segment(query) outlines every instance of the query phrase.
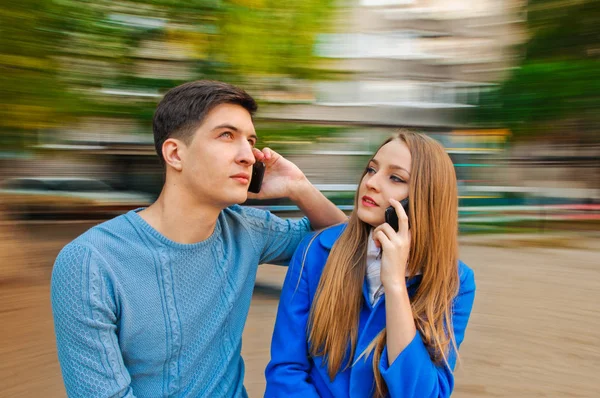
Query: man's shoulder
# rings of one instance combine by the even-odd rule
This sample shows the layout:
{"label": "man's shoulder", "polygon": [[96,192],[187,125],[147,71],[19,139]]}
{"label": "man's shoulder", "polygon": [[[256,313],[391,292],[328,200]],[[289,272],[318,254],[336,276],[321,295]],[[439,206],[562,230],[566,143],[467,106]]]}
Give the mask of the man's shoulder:
{"label": "man's shoulder", "polygon": [[127,214],[124,214],[103,222],[92,227],[64,246],[59,255],[57,260],[59,260],[67,255],[71,257],[75,255],[82,256],[86,253],[101,253],[109,251],[114,252],[115,248],[122,244],[123,240],[129,240],[131,236],[135,236],[135,230],[129,221]]}
{"label": "man's shoulder", "polygon": [[255,216],[264,217],[268,211],[253,207],[236,204],[228,207],[224,209],[221,213],[226,217],[231,218],[235,218],[251,216]]}
{"label": "man's shoulder", "polygon": [[98,248],[113,241],[121,241],[124,235],[130,235],[136,231],[128,219],[128,214],[123,214],[111,219],[103,222],[92,227],[74,239],[71,243],[92,248]]}
{"label": "man's shoulder", "polygon": [[258,208],[248,206],[236,205],[225,208],[221,213],[221,217],[223,217],[226,225],[230,228],[242,226],[249,227],[253,227],[253,229],[268,229],[271,223],[279,218],[268,211]]}

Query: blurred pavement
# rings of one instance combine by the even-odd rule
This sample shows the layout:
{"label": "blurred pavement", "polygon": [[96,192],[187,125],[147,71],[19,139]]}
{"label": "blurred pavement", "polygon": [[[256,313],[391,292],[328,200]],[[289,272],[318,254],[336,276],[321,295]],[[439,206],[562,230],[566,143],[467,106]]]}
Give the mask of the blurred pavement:
{"label": "blurred pavement", "polygon": [[[461,237],[461,258],[474,269],[478,288],[474,310],[461,351],[463,367],[458,370],[455,397],[597,397],[600,385],[596,372],[600,367],[600,284],[600,235],[589,232],[582,236],[571,233],[535,235],[471,235]],[[0,396],[21,397],[65,397],[56,354],[49,296],[49,278],[54,257],[64,244],[91,225],[86,223],[67,223],[59,225],[15,228],[6,223],[0,223],[0,288],[2,336],[0,351]],[[244,335],[243,353],[246,365],[245,384],[250,397],[261,397],[264,390],[264,368],[269,358],[269,346],[277,305],[280,285],[285,275],[285,268],[263,264],[259,269],[256,289]]]}

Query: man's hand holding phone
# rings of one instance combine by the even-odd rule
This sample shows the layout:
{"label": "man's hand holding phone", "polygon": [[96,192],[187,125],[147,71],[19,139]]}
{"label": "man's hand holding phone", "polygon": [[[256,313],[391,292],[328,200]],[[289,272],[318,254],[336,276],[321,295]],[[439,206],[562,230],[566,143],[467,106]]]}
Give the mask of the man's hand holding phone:
{"label": "man's hand holding phone", "polygon": [[266,167],[264,163],[257,160],[253,166],[250,183],[248,187],[248,192],[258,194],[261,189],[265,171]]}
{"label": "man's hand holding phone", "polygon": [[[269,148],[265,148],[261,151],[254,147],[253,152],[257,162],[254,165],[249,190],[248,198],[255,199],[263,199],[288,197],[293,200],[296,195],[299,195],[302,190],[306,188],[306,184],[310,184],[302,171],[297,166]],[[258,163],[264,163],[263,167]],[[262,181],[258,181],[261,179],[262,174]]]}

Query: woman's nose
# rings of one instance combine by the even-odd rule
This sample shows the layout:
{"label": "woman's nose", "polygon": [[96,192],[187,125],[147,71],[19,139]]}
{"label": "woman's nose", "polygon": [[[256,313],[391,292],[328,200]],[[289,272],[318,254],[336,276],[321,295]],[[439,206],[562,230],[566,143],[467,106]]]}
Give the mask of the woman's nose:
{"label": "woman's nose", "polygon": [[369,176],[366,181],[366,187],[371,190],[378,191],[379,191],[379,184],[377,180],[377,175],[371,175],[373,176]]}

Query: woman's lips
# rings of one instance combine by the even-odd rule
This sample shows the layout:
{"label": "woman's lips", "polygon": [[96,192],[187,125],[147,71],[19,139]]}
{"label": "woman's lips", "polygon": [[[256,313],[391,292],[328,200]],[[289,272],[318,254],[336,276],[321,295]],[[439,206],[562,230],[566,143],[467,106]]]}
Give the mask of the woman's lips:
{"label": "woman's lips", "polygon": [[361,200],[363,205],[366,207],[379,207],[377,203],[371,198],[367,196],[363,196]]}

